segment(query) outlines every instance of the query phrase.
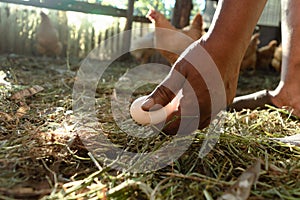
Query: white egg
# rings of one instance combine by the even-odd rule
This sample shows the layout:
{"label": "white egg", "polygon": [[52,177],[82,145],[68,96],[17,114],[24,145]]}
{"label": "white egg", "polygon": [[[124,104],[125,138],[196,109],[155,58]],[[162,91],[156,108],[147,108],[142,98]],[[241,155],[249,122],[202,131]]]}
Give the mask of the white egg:
{"label": "white egg", "polygon": [[168,116],[173,112],[177,110],[179,105],[179,102],[182,96],[182,91],[180,90],[176,96],[170,103],[158,110],[152,111],[144,111],[141,107],[141,106],[144,101],[148,96],[143,96],[138,98],[131,104],[130,111],[131,116],[133,120],[142,125],[153,124],[157,124],[166,120],[167,116]]}

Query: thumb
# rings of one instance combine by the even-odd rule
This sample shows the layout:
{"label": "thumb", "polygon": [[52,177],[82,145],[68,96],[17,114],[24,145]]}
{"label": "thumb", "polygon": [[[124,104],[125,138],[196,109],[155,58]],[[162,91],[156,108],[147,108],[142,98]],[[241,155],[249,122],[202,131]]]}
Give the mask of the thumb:
{"label": "thumb", "polygon": [[155,110],[157,110],[166,105],[175,97],[175,94],[169,89],[163,85],[159,85],[148,97],[143,103],[142,105],[142,109],[146,111]]}
{"label": "thumb", "polygon": [[185,81],[185,77],[180,73],[173,67],[170,72],[167,76],[155,89],[142,104],[142,109],[146,111],[155,110],[157,110],[171,102],[178,92],[183,86],[183,84]]}

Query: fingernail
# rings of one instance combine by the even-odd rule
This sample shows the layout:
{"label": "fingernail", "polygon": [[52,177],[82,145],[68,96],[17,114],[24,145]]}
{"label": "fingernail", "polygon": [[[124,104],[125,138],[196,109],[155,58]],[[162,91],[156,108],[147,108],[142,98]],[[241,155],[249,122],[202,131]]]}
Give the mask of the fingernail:
{"label": "fingernail", "polygon": [[143,110],[148,111],[151,109],[151,106],[152,108],[154,104],[154,100],[151,98],[146,99],[144,102],[143,102],[141,107],[142,107]]}

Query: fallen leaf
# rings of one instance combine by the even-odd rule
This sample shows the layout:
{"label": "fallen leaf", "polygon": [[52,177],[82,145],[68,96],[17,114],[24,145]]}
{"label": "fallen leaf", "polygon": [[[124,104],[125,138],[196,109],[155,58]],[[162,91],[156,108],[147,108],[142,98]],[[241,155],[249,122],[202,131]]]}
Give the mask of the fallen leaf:
{"label": "fallen leaf", "polygon": [[250,194],[251,188],[253,184],[255,184],[259,177],[259,175],[261,168],[261,162],[260,160],[256,160],[256,162],[245,171],[244,171],[238,179],[222,196],[217,199],[220,200],[247,200]]}
{"label": "fallen leaf", "polygon": [[15,117],[19,119],[23,117],[30,109],[31,108],[27,105],[25,104],[21,106],[21,108],[20,106],[16,112]]}
{"label": "fallen leaf", "polygon": [[38,85],[36,85],[30,88],[27,88],[23,90],[17,92],[11,96],[12,101],[13,100],[17,100],[25,98],[33,95],[43,90],[44,90],[44,88]]}

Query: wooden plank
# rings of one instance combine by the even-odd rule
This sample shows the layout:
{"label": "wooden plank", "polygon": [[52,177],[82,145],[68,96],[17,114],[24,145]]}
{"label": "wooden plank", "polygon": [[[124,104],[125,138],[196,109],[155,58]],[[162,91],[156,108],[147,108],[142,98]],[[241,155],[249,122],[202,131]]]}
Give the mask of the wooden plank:
{"label": "wooden plank", "polygon": [[85,2],[74,1],[66,0],[62,1],[58,0],[45,0],[41,2],[34,0],[21,1],[19,0],[0,0],[0,2],[12,3],[17,4],[32,6],[36,7],[54,9],[59,10],[70,11],[74,11],[93,14],[97,14],[114,16],[119,17],[126,17],[126,15],[127,11],[125,9],[121,9],[115,8],[111,6],[103,6],[99,4],[93,4]]}
{"label": "wooden plank", "polygon": [[151,21],[147,18],[143,16],[133,16],[133,21],[137,22],[146,23],[151,23]]}
{"label": "wooden plank", "polygon": [[[45,0],[41,2],[37,0],[0,0],[0,2],[17,4],[42,8],[54,9],[58,10],[79,12],[93,14],[105,15],[117,17],[127,17],[127,10],[123,9],[116,8],[111,6],[105,6],[98,4],[94,4],[85,2],[81,2],[72,0],[63,0],[65,1],[57,0]],[[133,16],[133,21],[141,22],[146,23],[151,23],[148,19],[143,16]]]}

